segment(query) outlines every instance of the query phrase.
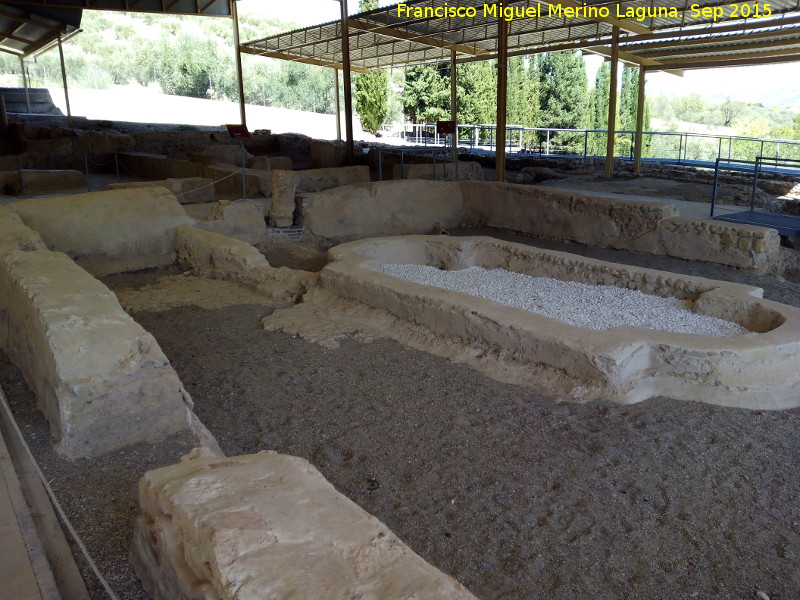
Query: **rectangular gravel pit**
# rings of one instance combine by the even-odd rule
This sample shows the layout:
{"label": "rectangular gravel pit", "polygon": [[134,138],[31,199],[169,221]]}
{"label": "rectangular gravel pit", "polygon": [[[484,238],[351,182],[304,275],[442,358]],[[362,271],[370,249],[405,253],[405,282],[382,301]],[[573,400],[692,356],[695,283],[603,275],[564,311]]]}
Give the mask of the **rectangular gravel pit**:
{"label": "rectangular gravel pit", "polygon": [[[400,238],[380,238],[345,244],[330,251],[332,262],[321,273],[321,287],[341,297],[358,301],[425,328],[444,339],[455,338],[479,353],[489,354],[545,374],[542,393],[558,400],[585,401],[602,398],[627,404],[662,395],[717,404],[756,408],[786,408],[800,405],[799,312],[795,308],[763,300],[759,288],[609,263],[487,238],[452,238],[441,236],[408,236]],[[628,326],[594,330],[564,323],[546,316],[460,292],[402,280],[376,271],[382,263],[425,265],[449,271],[479,267],[595,285],[608,285],[693,302],[695,313],[736,323],[750,332],[731,338],[654,330]]]}

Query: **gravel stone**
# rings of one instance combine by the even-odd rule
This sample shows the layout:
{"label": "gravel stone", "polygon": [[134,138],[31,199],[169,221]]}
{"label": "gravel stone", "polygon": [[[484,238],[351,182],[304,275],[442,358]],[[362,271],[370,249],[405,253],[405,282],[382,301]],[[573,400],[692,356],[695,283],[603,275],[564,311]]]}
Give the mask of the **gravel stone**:
{"label": "gravel stone", "polygon": [[622,326],[633,326],[662,331],[729,337],[745,334],[749,331],[736,323],[692,312],[693,302],[673,297],[660,297],[629,289],[603,285],[591,285],[578,282],[531,276],[500,269],[487,269],[479,267],[448,271],[425,265],[395,264],[380,264],[373,267],[376,271],[408,281],[464,293],[546,316],[571,325],[597,330],[605,330]]}

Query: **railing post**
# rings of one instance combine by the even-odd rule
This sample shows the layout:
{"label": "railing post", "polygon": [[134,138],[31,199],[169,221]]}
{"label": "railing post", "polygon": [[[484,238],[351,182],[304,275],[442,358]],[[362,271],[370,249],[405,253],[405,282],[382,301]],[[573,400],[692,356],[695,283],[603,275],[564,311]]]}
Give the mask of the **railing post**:
{"label": "railing post", "polygon": [[718,185],[719,181],[719,172],[720,158],[718,157],[715,163],[715,171],[711,202],[710,213],[710,217],[713,218],[715,210],[715,206],[717,194]]}
{"label": "railing post", "polygon": [[383,181],[382,164],[382,151],[380,148],[378,151],[378,169],[379,181]]}

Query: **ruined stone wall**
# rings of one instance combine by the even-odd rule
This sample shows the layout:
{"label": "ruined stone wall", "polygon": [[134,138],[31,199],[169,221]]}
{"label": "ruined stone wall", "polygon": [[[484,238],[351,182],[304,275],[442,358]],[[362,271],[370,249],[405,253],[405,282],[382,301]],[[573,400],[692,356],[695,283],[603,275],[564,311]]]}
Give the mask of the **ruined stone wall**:
{"label": "ruined stone wall", "polygon": [[457,176],[455,175],[456,171],[452,162],[445,163],[440,161],[435,166],[432,164],[420,164],[394,165],[392,177],[394,180],[405,179],[415,179],[464,181],[468,180],[475,181],[481,181],[485,180],[483,169],[478,163],[474,162],[460,161],[458,164]]}
{"label": "ruined stone wall", "polygon": [[273,225],[277,227],[288,227],[293,224],[295,212],[297,208],[296,198],[301,194],[311,192],[316,192],[362,182],[370,182],[369,168],[365,166],[353,166],[351,167],[314,169],[302,171],[288,171],[276,170],[271,172],[272,182],[272,204],[269,215]]}
{"label": "ruined stone wall", "polygon": [[8,208],[0,207],[0,346],[19,369],[36,395],[38,405],[49,422],[59,452],[70,458],[95,456],[142,441],[156,441],[174,433],[194,429],[196,420],[191,410],[191,399],[153,337],[146,332],[123,311],[113,293],[62,253],[48,251],[38,233],[24,226],[18,216]]}
{"label": "ruined stone wall", "polygon": [[248,243],[196,227],[182,225],[177,228],[175,240],[178,262],[198,273],[243,284],[253,289],[278,303],[283,303],[288,306],[297,302],[308,289],[316,284],[317,274],[285,268],[274,268],[256,248]]}
{"label": "ruined stone wall", "polygon": [[574,241],[597,247],[609,247],[711,262],[752,269],[765,269],[778,251],[780,240],[776,231],[768,228],[723,223],[707,219],[680,218],[676,207],[665,204],[612,199],[552,188],[491,182],[462,182],[466,223],[523,232],[550,239]]}
{"label": "ruined stone wall", "polygon": [[462,585],[425,562],[380,522],[340,493],[311,465],[304,459],[263,451],[259,454],[219,459],[193,454],[178,464],[146,473],[139,485],[139,502],[142,513],[136,522],[130,561],[151,597],[158,599],[185,600],[197,598],[245,598],[263,600],[282,598],[317,599],[373,598],[383,600],[476,600]]}
{"label": "ruined stone wall", "polygon": [[450,183],[420,180],[408,180],[367,183],[344,186],[317,193],[301,195],[300,199],[301,207],[300,211],[301,223],[309,234],[338,241],[357,239],[374,236],[427,233],[435,226],[446,228],[456,227],[463,219],[463,206],[459,185]]}
{"label": "ruined stone wall", "polygon": [[15,202],[9,206],[27,226],[39,232],[50,249],[66,253],[92,274],[101,275],[172,264],[175,259],[174,237],[177,225],[192,222],[173,195],[163,187],[120,190],[65,196],[28,199]]}
{"label": "ruined stone wall", "polygon": [[166,188],[182,204],[194,204],[215,202],[214,182],[211,178],[193,177],[188,178],[177,178],[158,181],[113,183],[108,186],[108,190],[131,189],[158,187]]}

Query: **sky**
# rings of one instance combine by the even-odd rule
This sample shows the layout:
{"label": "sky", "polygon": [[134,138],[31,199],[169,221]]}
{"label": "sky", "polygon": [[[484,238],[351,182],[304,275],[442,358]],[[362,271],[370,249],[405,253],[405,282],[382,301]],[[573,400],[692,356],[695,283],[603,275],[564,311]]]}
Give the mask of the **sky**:
{"label": "sky", "polygon": [[[734,100],[769,105],[779,105],[800,111],[800,63],[687,71],[683,77],[660,73],[652,73],[647,76],[647,95],[683,96],[696,93],[712,101],[722,101],[729,97]],[[338,0],[239,0],[239,9],[243,12],[257,12],[286,21],[292,21],[301,26],[310,26],[339,19],[340,5]],[[591,86],[594,82],[595,74],[602,60],[597,57],[587,57],[587,70]],[[358,0],[349,0],[349,13],[358,12]],[[380,0],[380,7],[397,3],[392,0]]]}

